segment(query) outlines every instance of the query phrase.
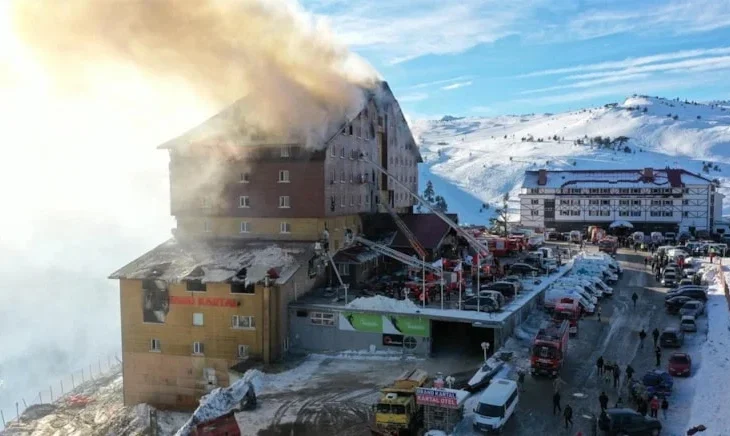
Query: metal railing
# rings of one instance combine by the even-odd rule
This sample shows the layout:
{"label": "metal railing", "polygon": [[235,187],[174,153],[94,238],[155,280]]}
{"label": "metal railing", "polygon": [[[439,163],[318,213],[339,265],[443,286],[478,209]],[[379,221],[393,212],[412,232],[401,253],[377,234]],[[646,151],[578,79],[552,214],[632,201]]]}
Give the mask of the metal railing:
{"label": "metal railing", "polygon": [[76,392],[80,393],[82,388],[97,380],[113,373],[121,367],[122,361],[117,353],[103,357],[83,368],[72,372],[55,383],[49,384],[47,389],[41,390],[31,396],[16,399],[14,409],[0,408],[0,423],[2,423],[2,429],[6,429],[11,423],[21,421],[26,410],[35,405],[54,403],[65,399]]}

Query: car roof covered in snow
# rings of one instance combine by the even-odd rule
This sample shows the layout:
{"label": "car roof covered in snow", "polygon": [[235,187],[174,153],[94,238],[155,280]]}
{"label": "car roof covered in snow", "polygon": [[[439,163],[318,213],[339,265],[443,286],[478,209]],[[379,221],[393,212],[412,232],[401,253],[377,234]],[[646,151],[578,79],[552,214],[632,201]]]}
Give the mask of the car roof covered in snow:
{"label": "car roof covered in snow", "polygon": [[274,282],[283,285],[313,254],[313,244],[301,242],[222,240],[193,240],[185,241],[173,238],[156,247],[110,275],[110,279],[151,279],[178,282],[184,280],[199,280],[203,282],[239,282],[250,284],[263,280],[268,273]]}

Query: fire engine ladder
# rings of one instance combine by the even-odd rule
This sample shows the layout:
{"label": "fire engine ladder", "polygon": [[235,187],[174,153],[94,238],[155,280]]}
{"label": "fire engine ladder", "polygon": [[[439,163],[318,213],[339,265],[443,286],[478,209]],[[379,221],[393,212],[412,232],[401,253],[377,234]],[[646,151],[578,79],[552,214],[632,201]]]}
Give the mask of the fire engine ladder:
{"label": "fire engine ladder", "polygon": [[427,201],[425,199],[414,193],[403,183],[389,173],[383,168],[368,157],[363,155],[360,155],[376,169],[400,186],[411,196],[417,200],[454,230],[457,234],[465,239],[472,249],[486,257],[489,253],[487,246],[481,243],[472,235],[463,229],[442,212],[436,209]]}
{"label": "fire engine ladder", "polygon": [[380,204],[391,216],[395,222],[400,231],[405,235],[409,242],[411,246],[418,255],[420,259],[425,260],[426,256],[426,252],[424,248],[420,243],[415,236],[394,210],[387,203],[381,202]]}
{"label": "fire engine ladder", "polygon": [[439,275],[441,274],[441,270],[428,263],[391,248],[358,236],[354,236],[353,241],[358,242],[377,252],[394,259],[413,268],[422,269]]}
{"label": "fire engine ladder", "polygon": [[336,276],[341,287],[343,290],[346,286],[342,279],[337,266],[333,259],[332,255],[330,252],[326,252],[326,257],[330,264]]}

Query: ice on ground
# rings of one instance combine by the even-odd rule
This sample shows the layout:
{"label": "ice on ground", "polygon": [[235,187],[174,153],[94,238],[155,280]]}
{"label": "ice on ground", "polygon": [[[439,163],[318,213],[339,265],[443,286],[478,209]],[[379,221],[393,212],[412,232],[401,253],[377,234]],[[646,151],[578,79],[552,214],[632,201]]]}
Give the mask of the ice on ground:
{"label": "ice on ground", "polygon": [[410,300],[400,300],[378,295],[379,296],[367,297],[361,297],[354,300],[347,305],[348,308],[354,309],[375,310],[393,312],[414,312],[420,309],[418,306]]}
{"label": "ice on ground", "polygon": [[[704,425],[709,428],[700,434],[704,436],[714,436],[727,435],[730,428],[730,415],[727,411],[727,404],[730,404],[730,392],[725,384],[717,381],[726,380],[730,367],[730,320],[727,301],[721,283],[721,278],[717,273],[709,274],[712,270],[716,270],[717,265],[711,265],[703,267],[706,272],[705,277],[712,276],[714,284],[709,288],[709,296],[707,306],[708,325],[709,329],[707,341],[702,347],[701,356],[701,365],[696,371],[694,376],[697,386],[701,387],[701,395],[695,395],[692,401],[690,415],[689,426]],[[723,266],[723,272],[726,281],[730,281],[730,272],[727,266]]]}
{"label": "ice on ground", "polygon": [[421,359],[414,356],[404,354],[402,351],[378,350],[374,349],[373,345],[369,350],[346,350],[335,354],[329,355],[317,354],[311,355],[316,357],[342,359],[365,360],[373,360],[375,361],[380,360],[389,361],[406,359],[407,360],[419,360]]}

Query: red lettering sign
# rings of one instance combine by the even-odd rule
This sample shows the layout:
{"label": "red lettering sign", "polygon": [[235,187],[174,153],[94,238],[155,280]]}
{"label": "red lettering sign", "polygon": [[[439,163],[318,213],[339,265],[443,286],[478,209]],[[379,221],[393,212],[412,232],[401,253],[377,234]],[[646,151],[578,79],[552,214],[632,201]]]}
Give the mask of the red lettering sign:
{"label": "red lettering sign", "polygon": [[220,307],[238,307],[238,301],[234,299],[223,298],[219,297],[198,297],[197,300],[191,296],[170,296],[170,304],[191,305],[207,306]]}

